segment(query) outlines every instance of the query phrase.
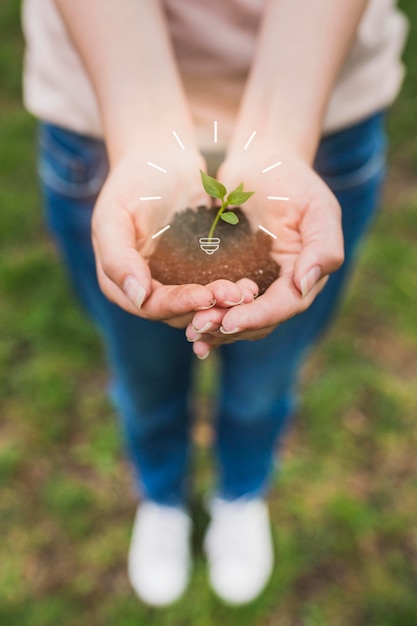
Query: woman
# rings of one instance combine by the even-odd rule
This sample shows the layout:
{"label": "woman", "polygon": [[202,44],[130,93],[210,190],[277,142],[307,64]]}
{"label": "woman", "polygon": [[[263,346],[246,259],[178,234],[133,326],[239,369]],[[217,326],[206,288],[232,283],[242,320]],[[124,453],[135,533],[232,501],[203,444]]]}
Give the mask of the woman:
{"label": "woman", "polygon": [[[141,495],[129,555],[129,576],[135,591],[144,601],[156,606],[168,605],[182,594],[189,578],[191,521],[187,513],[187,471],[190,421],[188,395],[194,353],[201,359],[218,347],[224,374],[219,400],[215,448],[220,474],[205,543],[211,587],[228,604],[244,604],[260,594],[272,571],[273,559],[266,495],[281,434],[294,409],[297,375],[308,351],[327,326],[342,291],[358,245],[377,208],[384,168],[383,112],[396,96],[402,78],[401,53],[406,27],[392,0],[352,0],[346,4],[327,0],[213,0],[133,2],[49,0],[25,0],[24,24],[27,41],[25,100],[27,108],[40,118],[40,171],[49,226],[57,240],[79,296],[103,335],[112,372],[113,391]],[[244,207],[250,220],[278,234],[271,253],[282,266],[281,276],[257,299],[257,285],[245,278],[235,284],[224,280],[205,285],[164,286],[153,280],[143,254],[152,236],[178,209],[203,202],[199,169],[210,169],[229,189],[244,181],[245,188],[257,191]],[[268,200],[269,196],[289,198],[285,201]]]}

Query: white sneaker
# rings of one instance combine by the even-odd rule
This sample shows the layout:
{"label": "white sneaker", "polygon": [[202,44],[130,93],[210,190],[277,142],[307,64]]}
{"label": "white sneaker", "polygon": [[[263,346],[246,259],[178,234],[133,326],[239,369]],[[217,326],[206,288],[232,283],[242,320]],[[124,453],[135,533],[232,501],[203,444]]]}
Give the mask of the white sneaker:
{"label": "white sneaker", "polygon": [[138,507],[133,529],[128,559],[128,575],[133,588],[139,597],[148,604],[161,607],[171,604],[181,596],[187,586],[191,564],[190,549],[191,521],[187,514],[180,508],[159,505],[152,502],[145,502]]}
{"label": "white sneaker", "polygon": [[237,605],[245,604],[256,598],[264,588],[272,572],[274,559],[268,508],[266,503],[260,499],[241,499],[230,501],[215,499],[211,506],[212,521],[209,526],[204,542],[204,546],[209,565],[209,577],[211,585],[216,594],[228,604]]}

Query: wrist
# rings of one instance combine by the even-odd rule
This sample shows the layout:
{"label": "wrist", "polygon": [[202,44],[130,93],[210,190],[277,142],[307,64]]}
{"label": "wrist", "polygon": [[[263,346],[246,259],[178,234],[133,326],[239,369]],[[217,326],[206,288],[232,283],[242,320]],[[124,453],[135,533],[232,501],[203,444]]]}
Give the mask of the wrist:
{"label": "wrist", "polygon": [[[290,134],[287,128],[281,130],[276,128],[273,134],[262,130],[257,130],[256,134],[250,147],[246,151],[242,147],[242,141],[232,143],[227,151],[222,167],[241,170],[253,168],[254,164],[257,163],[261,171],[277,163],[284,162],[302,162],[311,167],[313,164],[317,148],[318,142],[308,138],[304,139],[296,134]],[[249,137],[251,133],[246,132],[246,136]]]}
{"label": "wrist", "polygon": [[[261,157],[267,160],[283,155],[300,159],[311,165],[314,160],[321,134],[321,115],[308,115],[301,111],[295,115],[289,103],[287,107],[282,101],[279,105],[268,111],[253,107],[249,115],[245,114],[239,116],[231,142],[227,151],[227,160],[238,158],[243,154],[252,155],[254,151]],[[245,148],[248,140],[253,134],[255,130],[255,134],[249,146]]]}
{"label": "wrist", "polygon": [[132,125],[128,130],[127,125],[120,128],[106,128],[105,137],[111,167],[115,166],[118,162],[134,155],[140,155],[147,160],[154,162],[164,169],[167,164],[174,164],[178,161],[189,164],[196,163],[197,171],[201,166],[201,156],[195,135],[189,125],[178,123],[178,120],[168,120],[163,124]]}

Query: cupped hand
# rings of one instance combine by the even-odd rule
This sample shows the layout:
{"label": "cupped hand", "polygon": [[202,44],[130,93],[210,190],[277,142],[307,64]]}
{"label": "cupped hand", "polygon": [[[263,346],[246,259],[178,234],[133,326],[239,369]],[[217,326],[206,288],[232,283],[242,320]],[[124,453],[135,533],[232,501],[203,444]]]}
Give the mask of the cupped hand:
{"label": "cupped hand", "polygon": [[205,169],[204,161],[199,152],[175,150],[154,150],[150,145],[147,149],[134,147],[113,166],[96,204],[93,215],[92,230],[97,272],[100,287],[107,297],[127,311],[147,319],[163,321],[175,327],[185,327],[191,320],[196,311],[207,310],[215,305],[228,306],[253,300],[253,287],[224,281],[217,281],[207,286],[194,284],[180,285],[163,285],[152,278],[147,261],[154,244],[153,236],[169,224],[176,211],[210,202],[202,187],[199,169]]}
{"label": "cupped hand", "polygon": [[280,277],[256,300],[228,309],[216,306],[205,312],[197,312],[186,330],[187,339],[193,342],[194,352],[203,359],[212,348],[221,344],[242,339],[256,340],[266,336],[279,324],[308,308],[324,286],[330,274],[339,268],[343,261],[343,235],[341,225],[341,211],[338,201],[325,183],[303,159],[293,155],[287,158],[274,153],[268,159],[259,154],[243,154],[236,159],[226,161],[219,170],[218,178],[230,190],[243,181],[245,190],[256,192],[242,208],[249,220],[253,230],[266,229],[271,240],[271,256],[281,266]]}

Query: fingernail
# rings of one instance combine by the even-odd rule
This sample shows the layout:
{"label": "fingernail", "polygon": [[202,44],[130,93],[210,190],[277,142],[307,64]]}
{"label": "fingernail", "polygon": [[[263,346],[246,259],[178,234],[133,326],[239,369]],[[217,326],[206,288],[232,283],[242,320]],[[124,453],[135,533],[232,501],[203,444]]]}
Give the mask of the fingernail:
{"label": "fingernail", "polygon": [[146,295],[145,289],[134,276],[128,275],[123,284],[123,291],[127,297],[132,303],[136,308],[141,308]]}
{"label": "fingernail", "polygon": [[197,358],[200,360],[204,360],[209,356],[210,352],[209,350],[206,354],[202,355],[197,355]]}
{"label": "fingernail", "polygon": [[201,334],[206,332],[212,327],[212,323],[211,322],[207,322],[202,328],[196,328],[193,324],[193,328],[197,333],[201,333]]}
{"label": "fingernail", "polygon": [[191,343],[193,343],[200,340],[202,336],[201,333],[197,333],[197,335],[193,338],[192,339],[187,337],[187,341]]}
{"label": "fingernail", "polygon": [[216,301],[214,298],[208,306],[198,307],[197,310],[206,310],[211,308],[215,306],[216,305]]}
{"label": "fingernail", "polygon": [[319,266],[315,266],[309,270],[305,276],[301,279],[300,284],[302,296],[305,297],[317,283],[321,277],[321,270]]}
{"label": "fingernail", "polygon": [[228,331],[226,330],[222,327],[220,327],[220,332],[223,334],[233,334],[238,332],[242,329],[238,327],[233,328],[233,329]]}
{"label": "fingernail", "polygon": [[244,296],[243,294],[240,300],[241,301],[235,302],[225,300],[224,303],[225,304],[228,306],[236,306],[242,304],[244,301]]}

